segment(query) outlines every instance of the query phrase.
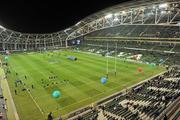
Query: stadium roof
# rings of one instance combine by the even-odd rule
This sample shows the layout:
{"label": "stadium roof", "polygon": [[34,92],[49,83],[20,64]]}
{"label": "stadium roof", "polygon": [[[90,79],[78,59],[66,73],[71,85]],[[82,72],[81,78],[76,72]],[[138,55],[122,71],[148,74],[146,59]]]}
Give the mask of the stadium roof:
{"label": "stadium roof", "polygon": [[21,39],[43,39],[45,38],[50,39],[54,39],[67,40],[74,39],[78,37],[82,36],[94,31],[105,28],[112,27],[124,24],[128,25],[137,24],[147,24],[168,25],[175,25],[179,26],[180,20],[180,1],[178,0],[149,0],[137,1],[135,0],[133,1],[119,4],[112,7],[107,8],[91,15],[83,19],[74,25],[64,30],[52,33],[46,34],[34,34],[22,33],[7,29],[2,26],[0,26],[0,40],[4,40],[8,41],[12,39],[12,37],[14,41],[18,41]]}

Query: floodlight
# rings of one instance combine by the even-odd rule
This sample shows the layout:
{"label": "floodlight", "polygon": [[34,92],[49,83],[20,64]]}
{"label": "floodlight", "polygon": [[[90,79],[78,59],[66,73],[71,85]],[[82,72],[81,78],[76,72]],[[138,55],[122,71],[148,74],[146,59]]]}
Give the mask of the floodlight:
{"label": "floodlight", "polygon": [[153,15],[153,12],[149,12],[148,11],[147,16],[149,16]]}
{"label": "floodlight", "polygon": [[0,25],[0,28],[4,30],[6,29],[4,27]]}
{"label": "floodlight", "polygon": [[77,24],[76,22],[76,26],[78,26],[81,22],[80,20]]}
{"label": "floodlight", "polygon": [[161,14],[166,14],[166,11],[161,11]]}
{"label": "floodlight", "polygon": [[172,11],[168,11],[168,14],[172,13],[170,12]]}
{"label": "floodlight", "polygon": [[180,22],[177,22],[177,25],[180,26]]}
{"label": "floodlight", "polygon": [[113,15],[111,14],[109,14],[104,17],[107,19],[112,18]]}
{"label": "floodlight", "polygon": [[140,10],[140,11],[144,11],[145,9],[143,6]]}
{"label": "floodlight", "polygon": [[67,30],[71,30],[71,28],[67,28],[66,30],[69,31]]}
{"label": "floodlight", "polygon": [[162,4],[160,4],[159,6],[160,10],[162,8],[167,8],[168,6],[168,4],[166,3]]}
{"label": "floodlight", "polygon": [[122,11],[122,15],[125,15],[127,13],[124,11]]}
{"label": "floodlight", "polygon": [[116,17],[116,19],[115,17],[113,21],[117,21],[120,20]]}
{"label": "floodlight", "polygon": [[81,30],[78,30],[77,33],[81,33]]}
{"label": "floodlight", "polygon": [[153,9],[156,9],[156,6],[154,4]]}
{"label": "floodlight", "polygon": [[98,22],[102,20],[102,18],[100,18],[96,20],[98,21]]}
{"label": "floodlight", "polygon": [[115,13],[114,16],[119,16],[121,14],[119,13]]}
{"label": "floodlight", "polygon": [[71,30],[71,28],[68,28],[63,31],[65,32]]}

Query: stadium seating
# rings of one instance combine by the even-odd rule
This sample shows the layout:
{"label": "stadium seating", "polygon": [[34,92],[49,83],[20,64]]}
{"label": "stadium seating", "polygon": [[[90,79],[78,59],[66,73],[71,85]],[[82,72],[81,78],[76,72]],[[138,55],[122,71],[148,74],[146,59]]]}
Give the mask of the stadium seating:
{"label": "stadium seating", "polygon": [[[151,42],[153,43],[149,42],[126,41],[120,41],[122,40],[117,41],[113,41],[97,40],[84,40],[81,45],[82,46],[78,46],[80,50],[94,53],[103,55],[104,56],[107,52],[107,43],[108,45],[108,52],[110,56],[114,56],[115,53],[114,52],[116,48],[116,43],[117,45],[117,57],[119,53],[123,52],[128,54],[131,53],[131,56],[137,54],[142,54],[142,56],[140,60],[141,61],[145,63],[149,63],[164,64],[169,65],[180,64],[179,60],[180,58],[179,51],[180,53],[179,46],[179,45],[163,43]],[[160,62],[160,58],[164,60],[164,62]],[[123,58],[125,58],[129,56],[124,56]],[[122,59],[122,55],[121,57]]]}
{"label": "stadium seating", "polygon": [[169,38],[179,38],[180,36],[180,34],[176,31],[179,31],[179,27],[177,26],[162,26],[160,25],[156,26],[150,25],[152,26],[144,25],[121,25],[119,26],[110,28],[106,29],[105,29],[91,33],[88,35],[86,36],[90,36],[109,37],[115,36],[128,37],[152,37]]}
{"label": "stadium seating", "polygon": [[2,89],[0,86],[0,120],[7,120],[6,111],[7,110],[6,103],[4,97],[2,93]]}
{"label": "stadium seating", "polygon": [[[90,110],[84,114],[77,116],[73,119],[69,118],[71,120],[99,120],[103,118],[103,120],[143,120],[162,119],[165,111],[167,112],[166,109],[173,104],[176,100],[180,98],[180,68],[173,68],[168,71],[149,80],[135,86],[118,95],[116,95],[110,99],[107,99],[102,102],[98,102],[100,103],[95,108]],[[178,112],[176,113],[174,117],[177,117]]]}

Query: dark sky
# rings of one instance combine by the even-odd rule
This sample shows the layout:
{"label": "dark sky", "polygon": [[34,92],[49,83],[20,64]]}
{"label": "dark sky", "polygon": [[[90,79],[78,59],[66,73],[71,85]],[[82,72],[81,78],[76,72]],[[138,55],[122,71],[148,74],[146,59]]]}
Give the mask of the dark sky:
{"label": "dark sky", "polygon": [[44,33],[55,32],[66,28],[77,23],[80,20],[89,15],[98,11],[99,10],[121,3],[125,1],[130,1],[128,0],[60,0],[56,1],[52,0],[43,0],[45,1],[37,0],[36,1],[30,0],[23,0],[25,1],[19,0],[4,0],[4,2],[1,1],[0,12],[0,25],[13,30],[28,33]]}

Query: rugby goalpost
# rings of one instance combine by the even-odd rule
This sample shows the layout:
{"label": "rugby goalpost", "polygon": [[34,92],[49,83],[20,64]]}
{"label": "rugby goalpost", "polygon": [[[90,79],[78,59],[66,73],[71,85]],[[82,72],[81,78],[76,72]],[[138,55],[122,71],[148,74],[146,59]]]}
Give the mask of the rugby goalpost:
{"label": "rugby goalpost", "polygon": [[[109,54],[108,56],[109,50],[109,45],[107,41],[107,45],[106,48],[107,46],[106,51],[107,49],[106,58],[106,76],[108,79],[109,75],[109,59],[108,61]],[[116,78],[117,72],[117,43],[116,41],[115,47],[115,51],[114,55],[115,53],[114,58],[114,74]]]}

